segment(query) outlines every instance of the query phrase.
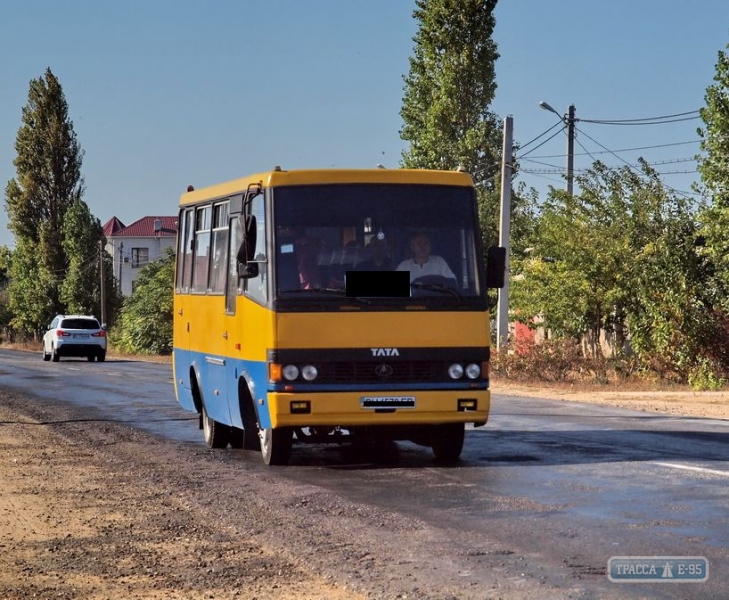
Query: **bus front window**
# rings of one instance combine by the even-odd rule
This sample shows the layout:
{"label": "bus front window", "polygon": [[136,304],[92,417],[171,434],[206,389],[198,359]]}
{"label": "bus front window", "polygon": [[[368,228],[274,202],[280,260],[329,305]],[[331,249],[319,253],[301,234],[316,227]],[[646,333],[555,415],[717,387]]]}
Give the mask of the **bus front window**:
{"label": "bus front window", "polygon": [[313,294],[345,288],[346,272],[408,272],[411,284],[427,284],[433,295],[447,301],[455,296],[450,293],[438,293],[438,285],[450,288],[457,298],[481,298],[483,292],[473,196],[470,188],[445,186],[392,184],[350,184],[277,187],[274,198],[277,294],[281,298],[294,291],[308,290]]}

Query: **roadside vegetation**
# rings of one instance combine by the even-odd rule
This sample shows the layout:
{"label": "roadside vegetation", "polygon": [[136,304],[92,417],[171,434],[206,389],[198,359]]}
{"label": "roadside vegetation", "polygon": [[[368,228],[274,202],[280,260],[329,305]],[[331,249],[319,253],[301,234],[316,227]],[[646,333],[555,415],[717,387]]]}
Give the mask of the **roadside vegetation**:
{"label": "roadside vegetation", "polygon": [[[520,186],[512,191],[510,318],[537,333],[540,344],[514,340],[494,358],[493,372],[496,377],[604,384],[634,381],[690,385],[696,389],[719,389],[729,380],[729,170],[726,164],[729,147],[729,54],[719,50],[714,81],[707,89],[702,110],[699,202],[667,186],[645,160],[638,167],[611,168],[598,161],[575,181],[576,194],[552,188],[544,199]],[[144,268],[131,297],[123,299],[117,294],[110,257],[99,249],[105,240],[99,222],[83,199],[82,155],[60,82],[48,68],[42,77],[31,81],[16,140],[16,176],[5,187],[5,206],[16,247],[0,249],[0,338],[7,342],[36,340],[56,313],[100,313],[102,260],[105,264],[106,311],[111,349],[134,354],[165,355],[172,349],[172,292],[175,259],[171,253]],[[476,181],[485,248],[498,242],[502,122],[490,109],[496,93],[495,0],[416,0],[414,16],[419,25],[404,89],[400,137],[408,143],[400,164],[407,168],[467,169]]]}

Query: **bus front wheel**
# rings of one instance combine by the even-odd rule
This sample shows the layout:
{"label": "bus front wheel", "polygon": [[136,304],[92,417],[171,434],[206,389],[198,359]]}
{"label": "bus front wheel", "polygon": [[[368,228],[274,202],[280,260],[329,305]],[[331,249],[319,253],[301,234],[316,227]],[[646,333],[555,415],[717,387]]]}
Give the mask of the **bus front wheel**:
{"label": "bus front wheel", "polygon": [[291,456],[293,432],[291,428],[282,427],[274,429],[268,428],[259,430],[260,444],[263,460],[266,465],[287,465]]}
{"label": "bus front wheel", "polygon": [[465,433],[465,424],[461,423],[450,423],[434,426],[432,433],[431,444],[432,450],[436,460],[444,462],[451,462],[455,461],[459,458],[463,448]]}

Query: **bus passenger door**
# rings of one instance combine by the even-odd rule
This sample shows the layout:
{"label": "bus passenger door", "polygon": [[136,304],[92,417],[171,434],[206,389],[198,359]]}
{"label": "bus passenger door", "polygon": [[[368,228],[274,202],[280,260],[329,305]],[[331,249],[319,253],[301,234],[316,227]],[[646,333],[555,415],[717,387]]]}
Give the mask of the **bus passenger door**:
{"label": "bus passenger door", "polygon": [[226,374],[228,405],[232,425],[242,430],[243,426],[238,396],[238,380],[241,368],[239,359],[240,353],[240,336],[236,333],[241,326],[239,322],[240,316],[236,314],[238,298],[243,281],[239,277],[237,255],[242,239],[242,228],[241,219],[236,216],[230,217],[226,290],[225,297],[225,322],[227,338],[226,343],[226,355],[228,363],[226,367]]}
{"label": "bus passenger door", "polygon": [[[251,199],[248,216],[231,218],[230,235],[230,250],[228,270],[228,286],[226,292],[226,320],[228,324],[229,344],[228,352],[233,368],[233,375],[228,378],[228,395],[232,425],[244,428],[239,397],[239,381],[242,376],[258,381],[258,390],[262,389],[261,370],[265,368],[263,363],[253,362],[250,357],[265,355],[266,335],[251,335],[252,331],[262,324],[246,320],[246,316],[250,317],[252,308],[267,305],[268,291],[268,270],[264,195],[260,193]],[[238,264],[238,252],[244,239],[244,229],[246,225],[255,230],[249,241],[255,237],[255,246],[248,248],[248,274],[244,277],[239,277]]]}
{"label": "bus passenger door", "polygon": [[230,415],[228,403],[228,387],[227,376],[231,360],[229,344],[229,324],[224,308],[226,303],[229,250],[229,201],[221,201],[212,205],[212,224],[209,245],[209,271],[207,281],[207,298],[205,310],[209,313],[203,321],[208,327],[207,333],[209,337],[206,346],[204,367],[207,381],[204,385],[206,410],[211,418],[221,423],[230,424]]}
{"label": "bus passenger door", "polygon": [[178,401],[183,408],[192,412],[196,411],[192,395],[190,376],[190,320],[192,315],[190,305],[192,282],[193,243],[194,227],[194,209],[182,209],[179,216],[175,291],[173,309],[174,313],[173,346],[173,358],[175,386]]}

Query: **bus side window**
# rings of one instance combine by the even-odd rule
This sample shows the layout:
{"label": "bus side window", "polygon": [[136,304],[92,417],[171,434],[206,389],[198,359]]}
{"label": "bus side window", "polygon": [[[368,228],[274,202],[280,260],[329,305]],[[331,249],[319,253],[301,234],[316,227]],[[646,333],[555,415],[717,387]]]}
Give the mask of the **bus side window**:
{"label": "bus side window", "polygon": [[228,251],[228,201],[214,205],[213,210],[213,223],[211,263],[211,268],[208,291],[214,293],[224,293],[225,289],[227,257]]}
{"label": "bus side window", "polygon": [[237,261],[237,252],[243,239],[241,219],[237,216],[230,219],[228,251],[228,272],[226,292],[226,313],[230,315],[234,315],[236,311],[236,299],[239,292],[239,286],[241,282],[238,276]]}
{"label": "bus side window", "polygon": [[253,255],[253,260],[258,263],[258,276],[245,280],[245,287],[246,295],[259,302],[265,304],[268,296],[267,289],[266,222],[264,195],[260,194],[253,199],[251,203],[251,214],[256,218],[256,246]]}
{"label": "bus side window", "polygon": [[183,293],[189,292],[191,284],[192,264],[193,215],[194,209],[187,209],[180,212],[180,218],[179,243],[177,253],[177,282],[176,286],[179,291]]}
{"label": "bus side window", "polygon": [[209,264],[211,214],[212,210],[211,206],[199,207],[196,212],[195,235],[193,262],[193,292],[203,292],[207,291]]}

